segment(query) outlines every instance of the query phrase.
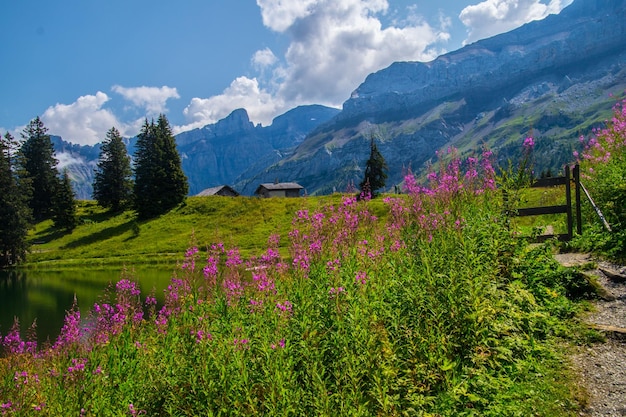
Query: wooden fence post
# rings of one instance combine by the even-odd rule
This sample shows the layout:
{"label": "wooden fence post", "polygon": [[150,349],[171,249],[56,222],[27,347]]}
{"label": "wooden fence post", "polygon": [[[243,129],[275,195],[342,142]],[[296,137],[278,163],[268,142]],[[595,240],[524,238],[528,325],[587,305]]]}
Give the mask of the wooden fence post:
{"label": "wooden fence post", "polygon": [[573,235],[573,222],[571,194],[571,176],[570,169],[569,165],[565,165],[565,174],[566,180],[565,184],[566,188],[566,194],[567,216],[567,236],[568,234],[567,240],[571,240]]}
{"label": "wooden fence post", "polygon": [[575,196],[576,212],[577,234],[582,236],[582,224],[581,201],[581,194],[580,171],[580,167],[577,163],[574,167],[573,173],[575,185]]}

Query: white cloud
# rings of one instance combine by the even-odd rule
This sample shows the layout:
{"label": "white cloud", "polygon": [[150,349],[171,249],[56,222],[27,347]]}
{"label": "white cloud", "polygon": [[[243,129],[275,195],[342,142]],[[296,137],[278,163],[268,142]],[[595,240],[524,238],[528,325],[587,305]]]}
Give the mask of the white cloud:
{"label": "white cloud", "polygon": [[81,158],[77,158],[71,154],[66,152],[62,152],[55,155],[55,156],[58,161],[57,169],[60,171],[72,165],[79,165],[84,164],[85,161]]}
{"label": "white cloud", "polygon": [[133,87],[128,88],[117,85],[113,85],[112,90],[122,96],[127,100],[131,102],[136,106],[145,109],[148,117],[153,117],[159,114],[167,112],[166,101],[173,98],[180,98],[176,88],[172,88],[167,86],[157,87],[147,87],[149,86]]}
{"label": "white cloud", "polygon": [[253,56],[252,61],[253,65],[258,69],[262,69],[273,66],[278,60],[274,53],[269,48],[265,48],[265,49],[257,51]]}
{"label": "white cloud", "polygon": [[284,78],[278,93],[288,102],[316,102],[333,105],[338,105],[348,98],[350,93],[364,80],[367,75],[389,65],[395,61],[414,60],[428,61],[436,57],[437,51],[431,49],[434,44],[445,41],[448,36],[444,29],[434,28],[416,15],[412,15],[399,26],[383,27],[378,15],[387,11],[388,5],[384,0],[318,0],[309,6],[309,14],[295,21],[286,31],[292,40],[285,57],[286,63]]}
{"label": "white cloud", "polygon": [[[298,105],[315,103],[338,107],[349,97],[351,92],[371,73],[388,66],[395,61],[410,60],[432,60],[442,51],[434,50],[433,45],[447,41],[449,35],[446,30],[450,22],[442,17],[439,28],[432,27],[409,9],[408,18],[394,26],[383,27],[380,17],[388,11],[389,6],[387,0],[306,0],[296,1],[274,0],[257,0],[265,25],[272,30],[283,33],[290,38],[290,44],[280,64],[274,53],[268,49],[257,51],[252,58],[252,65],[260,71],[259,78],[239,77],[220,95],[206,99],[194,98],[184,111],[190,124],[179,129],[202,126],[217,121],[239,107],[246,108],[252,121],[266,125],[278,114]],[[265,77],[265,69],[274,66],[269,78]]]}
{"label": "white cloud", "polygon": [[207,124],[214,123],[225,117],[237,108],[245,108],[252,120],[268,125],[277,111],[284,109],[284,104],[275,98],[268,92],[260,88],[257,78],[238,77],[222,94],[208,98],[193,98],[188,106],[184,110],[184,114],[190,123],[184,126],[175,127],[175,133],[186,130],[201,127]]}
{"label": "white cloud", "polygon": [[538,0],[486,0],[480,3],[468,6],[460,12],[459,18],[467,28],[468,37],[464,43],[466,44],[517,28],[525,23],[535,20],[543,19],[550,14],[558,13],[565,7],[572,3],[573,0],[551,0],[547,5]]}
{"label": "white cloud", "polygon": [[263,21],[264,25],[276,31],[281,32],[293,25],[296,20],[304,18],[310,14],[309,8],[316,4],[318,0],[302,0],[294,1],[272,0],[257,0],[257,5],[261,8]]}
{"label": "white cloud", "polygon": [[101,107],[110,99],[105,93],[99,91],[94,95],[87,95],[79,97],[74,103],[68,105],[64,104],[57,104],[48,108],[41,117],[50,134],[59,135],[65,140],[84,145],[92,145],[103,140],[105,136],[106,131],[115,126],[122,132],[125,128],[110,110]]}

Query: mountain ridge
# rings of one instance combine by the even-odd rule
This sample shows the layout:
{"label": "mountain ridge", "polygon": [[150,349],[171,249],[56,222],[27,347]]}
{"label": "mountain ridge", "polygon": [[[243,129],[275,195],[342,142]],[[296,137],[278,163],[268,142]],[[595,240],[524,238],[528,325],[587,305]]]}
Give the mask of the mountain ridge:
{"label": "mountain ridge", "polygon": [[190,180],[191,195],[211,186],[229,184],[245,195],[252,195],[259,183],[278,180],[300,182],[309,194],[322,194],[344,190],[360,182],[369,149],[369,139],[373,136],[379,140],[379,148],[390,167],[388,187],[401,183],[408,168],[418,172],[437,160],[436,151],[452,146],[467,155],[489,145],[503,162],[519,153],[518,141],[526,135],[534,135],[540,152],[536,158],[538,169],[558,170],[571,159],[579,135],[588,133],[606,119],[615,100],[608,94],[621,95],[626,88],[626,0],[576,0],[558,14],[528,23],[512,31],[476,42],[427,62],[395,62],[386,68],[369,75],[344,103],[341,111],[321,106],[301,106],[277,117],[268,128],[253,125],[244,109],[238,109],[217,123],[176,135],[177,143],[183,159],[183,167]]}
{"label": "mountain ridge", "polygon": [[557,169],[570,160],[578,135],[572,137],[570,130],[589,133],[592,123],[602,123],[614,101],[608,93],[621,94],[626,87],[626,2],[622,0],[593,1],[577,0],[559,14],[526,24],[510,32],[479,41],[429,62],[397,62],[367,77],[344,104],[342,112],[308,137],[291,156],[268,168],[259,180],[290,174],[301,175],[301,182],[314,194],[344,189],[351,183],[358,183],[367,155],[368,136],[377,135],[381,142],[380,149],[391,168],[389,185],[398,184],[409,167],[419,171],[423,165],[436,160],[435,151],[452,145],[468,152],[485,144],[500,152],[500,158],[510,157],[513,152],[508,143],[528,133],[538,136],[539,144],[545,148],[554,145],[549,155],[541,155],[538,159],[546,169]]}

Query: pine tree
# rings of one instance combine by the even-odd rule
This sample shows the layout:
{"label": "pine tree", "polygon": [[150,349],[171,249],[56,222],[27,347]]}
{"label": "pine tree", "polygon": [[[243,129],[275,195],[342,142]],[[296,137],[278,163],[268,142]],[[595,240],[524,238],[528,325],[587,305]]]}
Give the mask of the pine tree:
{"label": "pine tree", "polygon": [[387,176],[388,167],[384,158],[377,148],[374,138],[372,136],[370,144],[370,156],[366,163],[365,174],[360,186],[361,191],[365,195],[371,194],[372,198],[376,195],[376,191],[385,187]]}
{"label": "pine tree", "polygon": [[20,175],[25,176],[29,180],[32,191],[29,204],[36,221],[40,221],[45,219],[52,218],[53,198],[55,192],[55,188],[58,183],[58,172],[56,168],[58,162],[55,158],[54,149],[50,137],[47,133],[47,129],[38,116],[27,125],[22,134],[24,141],[19,151],[21,168]]}
{"label": "pine tree", "polygon": [[158,207],[158,188],[155,164],[158,159],[156,155],[158,149],[153,120],[150,124],[146,118],[138,137],[134,159],[134,171],[135,175],[134,190],[134,206],[140,218],[149,218],[159,214]]}
{"label": "pine tree", "polygon": [[188,191],[188,185],[187,178],[182,169],[181,159],[176,146],[175,138],[165,115],[161,114],[157,120],[156,133],[162,151],[161,170],[158,171],[165,175],[163,183],[161,184],[160,191],[162,196],[161,203],[163,211],[168,211],[184,201]]}
{"label": "pine tree", "polygon": [[93,195],[98,204],[106,208],[110,208],[112,212],[117,212],[124,208],[132,199],[133,191],[132,172],[130,164],[130,159],[125,145],[119,132],[116,128],[112,127],[107,133],[102,145],[94,181],[93,186],[94,190]]}
{"label": "pine tree", "polygon": [[175,141],[167,120],[164,115],[160,115],[157,123],[145,121],[137,140],[135,155],[135,184],[134,188],[135,208],[140,218],[150,218],[166,212],[182,202],[188,191],[187,179],[182,170],[180,157],[176,148]]}
{"label": "pine tree", "polygon": [[77,226],[76,205],[75,197],[67,170],[64,169],[56,188],[57,190],[53,198],[53,219],[55,227],[68,231],[72,231]]}
{"label": "pine tree", "polygon": [[16,165],[14,159],[16,140],[7,132],[4,137],[0,137],[0,268],[16,264],[24,259],[28,249],[27,236],[30,220],[30,212],[27,199],[28,195],[23,189],[16,174]]}

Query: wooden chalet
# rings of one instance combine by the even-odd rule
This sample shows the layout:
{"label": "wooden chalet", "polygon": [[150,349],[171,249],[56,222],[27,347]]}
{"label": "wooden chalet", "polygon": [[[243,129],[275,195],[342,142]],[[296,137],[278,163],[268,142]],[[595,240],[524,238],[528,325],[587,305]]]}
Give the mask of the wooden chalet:
{"label": "wooden chalet", "polygon": [[274,197],[300,197],[300,192],[304,187],[297,183],[293,182],[285,182],[283,183],[278,182],[274,183],[264,183],[259,185],[254,194],[265,198]]}
{"label": "wooden chalet", "polygon": [[198,196],[226,196],[235,197],[241,195],[228,185],[222,185],[216,187],[208,188],[195,195]]}

